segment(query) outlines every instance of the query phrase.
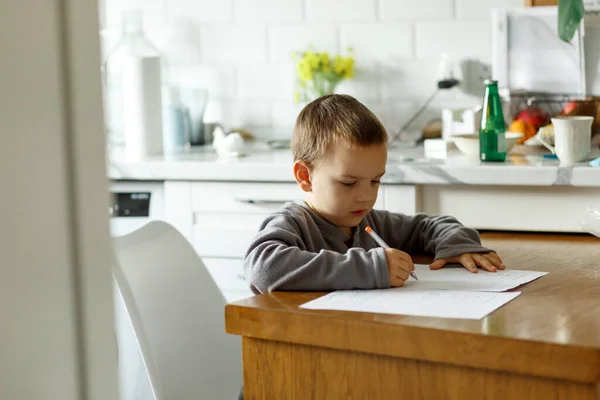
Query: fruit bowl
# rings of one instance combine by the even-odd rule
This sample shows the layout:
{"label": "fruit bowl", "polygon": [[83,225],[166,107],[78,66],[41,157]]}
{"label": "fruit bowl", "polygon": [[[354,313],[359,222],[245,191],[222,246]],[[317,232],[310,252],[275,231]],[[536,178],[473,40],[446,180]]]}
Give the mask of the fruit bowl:
{"label": "fruit bowl", "polygon": [[[479,145],[479,134],[458,134],[452,136],[455,144],[459,151],[460,151],[466,155],[475,157],[479,157],[480,150]],[[524,136],[523,133],[515,132],[506,132],[506,152],[509,153],[512,148],[518,141],[518,140]]]}

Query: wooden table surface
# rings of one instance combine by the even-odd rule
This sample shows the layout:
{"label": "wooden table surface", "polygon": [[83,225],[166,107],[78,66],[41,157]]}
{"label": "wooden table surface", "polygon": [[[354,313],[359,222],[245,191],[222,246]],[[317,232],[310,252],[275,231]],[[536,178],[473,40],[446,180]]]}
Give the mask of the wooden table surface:
{"label": "wooden table surface", "polygon": [[516,289],[521,295],[482,320],[463,320],[351,312],[307,310],[298,306],[320,296],[325,293],[287,292],[268,293],[227,305],[226,310],[226,332],[250,338],[327,348],[486,369],[584,383],[600,382],[600,239],[582,235],[561,235],[514,233],[484,233],[481,238],[485,246],[495,249],[501,256],[509,268],[544,271],[550,274]]}

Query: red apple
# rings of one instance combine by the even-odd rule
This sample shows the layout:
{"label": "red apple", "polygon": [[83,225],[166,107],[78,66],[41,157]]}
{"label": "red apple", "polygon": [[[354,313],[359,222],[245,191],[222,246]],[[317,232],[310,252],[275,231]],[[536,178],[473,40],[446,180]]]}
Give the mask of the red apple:
{"label": "red apple", "polygon": [[537,129],[548,124],[550,120],[550,115],[543,110],[534,106],[530,106],[518,113],[515,120],[521,120],[528,123],[532,125]]}
{"label": "red apple", "polygon": [[578,101],[569,101],[563,108],[561,111],[560,115],[569,115],[573,113],[578,107],[579,103]]}

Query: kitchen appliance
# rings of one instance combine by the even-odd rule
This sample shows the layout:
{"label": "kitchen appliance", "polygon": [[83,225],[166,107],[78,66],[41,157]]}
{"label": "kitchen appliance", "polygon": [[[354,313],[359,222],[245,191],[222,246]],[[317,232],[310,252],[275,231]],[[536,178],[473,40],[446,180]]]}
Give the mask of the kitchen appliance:
{"label": "kitchen appliance", "polygon": [[[163,182],[155,181],[142,182],[138,181],[112,181],[110,185],[110,203],[109,208],[111,236],[115,237],[125,235],[134,231],[152,220],[163,220],[165,216],[165,207]],[[122,294],[115,285],[114,290],[115,333],[117,337],[119,360],[119,382],[121,398],[127,400],[142,398],[150,400],[155,399],[147,372],[145,362],[140,351],[133,325],[124,303]]]}
{"label": "kitchen appliance", "polygon": [[442,138],[446,141],[451,141],[453,136],[459,134],[472,134],[478,131],[478,121],[476,121],[476,115],[480,106],[477,107],[455,108],[446,108],[442,109]]}
{"label": "kitchen appliance", "polygon": [[492,10],[492,79],[499,81],[499,87],[506,97],[512,91],[520,91],[550,93],[565,93],[582,95],[586,94],[586,71],[583,35],[586,23],[582,22],[571,43],[562,42],[558,36],[558,9],[555,5],[547,7],[536,7]]}
{"label": "kitchen appliance", "polygon": [[110,192],[111,202],[109,208],[111,236],[120,236],[131,232],[152,220],[165,220],[165,212],[164,185],[162,181],[135,182],[127,181],[112,181],[110,187]]}

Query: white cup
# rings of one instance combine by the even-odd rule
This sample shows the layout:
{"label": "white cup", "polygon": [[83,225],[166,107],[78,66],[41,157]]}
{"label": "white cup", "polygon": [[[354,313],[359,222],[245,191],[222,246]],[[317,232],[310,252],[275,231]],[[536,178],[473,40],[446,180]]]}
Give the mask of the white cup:
{"label": "white cup", "polygon": [[569,116],[567,117],[560,117],[552,118],[554,137],[554,146],[545,141],[540,134],[539,138],[542,144],[558,157],[560,163],[568,165],[588,160],[590,152],[591,142],[591,126],[594,118],[587,116]]}

